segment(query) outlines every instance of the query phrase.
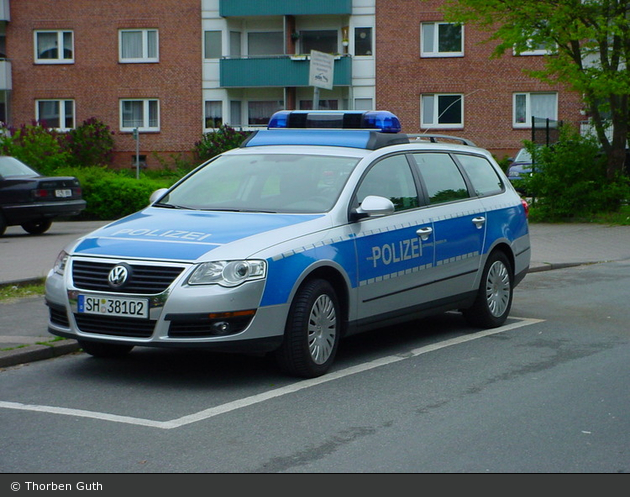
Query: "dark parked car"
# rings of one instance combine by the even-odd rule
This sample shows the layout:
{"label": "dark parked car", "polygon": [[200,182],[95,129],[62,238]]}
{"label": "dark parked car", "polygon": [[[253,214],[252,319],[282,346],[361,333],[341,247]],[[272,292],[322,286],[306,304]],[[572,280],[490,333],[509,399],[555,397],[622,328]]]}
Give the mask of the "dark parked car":
{"label": "dark parked car", "polygon": [[24,230],[32,234],[41,234],[49,229],[54,218],[78,215],[86,207],[86,203],[83,199],[79,181],[73,177],[45,177],[16,158],[7,156],[0,156],[0,236],[4,233],[7,226],[21,225]]}

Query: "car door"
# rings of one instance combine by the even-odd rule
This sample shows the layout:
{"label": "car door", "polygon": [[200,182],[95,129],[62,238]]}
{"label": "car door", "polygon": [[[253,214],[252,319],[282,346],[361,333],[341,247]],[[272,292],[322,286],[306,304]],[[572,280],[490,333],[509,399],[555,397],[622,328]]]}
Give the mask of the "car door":
{"label": "car door", "polygon": [[480,269],[486,233],[487,217],[483,204],[476,194],[472,193],[469,183],[451,154],[444,152],[411,153],[412,161],[419,171],[425,195],[429,205],[426,209],[426,214],[433,223],[435,250],[435,279],[431,286],[430,292],[433,300],[444,299],[448,300],[475,289],[475,280]]}
{"label": "car door", "polygon": [[425,285],[430,278],[429,273],[434,261],[434,252],[431,221],[419,207],[419,199],[413,173],[406,155],[399,154],[386,157],[373,164],[361,181],[356,192],[356,200],[359,205],[368,194],[389,198],[396,208],[392,215],[363,219],[354,225],[358,272],[358,318],[364,321],[387,316],[391,318],[418,304]]}

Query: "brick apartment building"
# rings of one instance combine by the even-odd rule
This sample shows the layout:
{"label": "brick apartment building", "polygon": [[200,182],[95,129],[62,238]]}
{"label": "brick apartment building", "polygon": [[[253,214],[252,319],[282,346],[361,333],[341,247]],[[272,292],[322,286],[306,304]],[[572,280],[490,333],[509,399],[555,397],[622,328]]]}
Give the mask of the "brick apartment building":
{"label": "brick apartment building", "polygon": [[490,60],[491,46],[478,43],[486,37],[469,26],[458,27],[444,23],[439,8],[443,0],[163,0],[142,1],[136,0],[0,0],[0,50],[6,58],[0,60],[0,120],[16,127],[37,120],[64,131],[93,116],[106,123],[114,133],[117,166],[130,167],[135,161],[134,128],[140,130],[139,155],[150,167],[160,163],[157,157],[188,156],[202,135],[223,122],[244,130],[264,126],[273,111],[283,108],[312,109],[314,94],[308,83],[309,53],[313,49],[334,54],[334,88],[320,92],[321,109],[389,109],[400,116],[405,133],[435,133],[461,135],[501,156],[513,154],[531,134],[531,115],[578,124],[582,119],[578,95],[525,76],[523,68],[541,68],[543,50]]}

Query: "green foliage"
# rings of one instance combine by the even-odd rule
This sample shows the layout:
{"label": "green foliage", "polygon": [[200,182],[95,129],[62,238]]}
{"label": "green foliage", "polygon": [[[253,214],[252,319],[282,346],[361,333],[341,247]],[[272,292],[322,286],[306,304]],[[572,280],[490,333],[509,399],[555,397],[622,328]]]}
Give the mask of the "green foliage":
{"label": "green foliage", "polygon": [[195,144],[195,149],[198,156],[201,161],[207,160],[223,152],[239,147],[249,134],[248,132],[238,131],[226,125],[222,125],[214,131],[204,134],[201,140]]}
{"label": "green foliage", "polygon": [[521,181],[528,194],[533,196],[537,220],[552,221],[568,220],[574,218],[587,218],[597,213],[614,212],[619,210],[623,201],[630,197],[630,183],[627,177],[619,176],[611,180],[606,176],[606,159],[596,139],[579,135],[577,131],[567,126],[562,128],[559,142],[553,145],[542,147],[527,142],[526,146],[534,159],[533,174]]}
{"label": "green foliage", "polygon": [[142,209],[148,205],[150,195],[157,189],[170,186],[171,182],[163,180],[147,178],[144,174],[138,179],[129,176],[126,171],[117,171],[111,170],[106,167],[68,167],[58,170],[58,174],[76,176],[81,183],[84,198],[88,204],[80,218],[87,219],[114,220],[135,212]]}
{"label": "green foliage", "polygon": [[65,137],[65,148],[69,154],[69,164],[73,166],[82,166],[86,167],[90,166],[107,165],[112,161],[114,147],[113,132],[103,123],[95,118],[91,118],[86,120],[79,126],[69,131]]}
{"label": "green foliage", "polygon": [[34,123],[33,125],[24,125],[19,128],[3,128],[0,132],[0,154],[15,157],[35,169],[43,175],[49,175],[54,174],[55,170],[67,164],[69,159],[69,153],[62,146],[60,133],[43,127]]}

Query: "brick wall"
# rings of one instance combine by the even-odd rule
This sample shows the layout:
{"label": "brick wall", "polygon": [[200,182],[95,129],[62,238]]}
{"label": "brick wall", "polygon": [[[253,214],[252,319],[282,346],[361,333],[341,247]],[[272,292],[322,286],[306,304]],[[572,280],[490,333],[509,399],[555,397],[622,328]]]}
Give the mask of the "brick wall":
{"label": "brick wall", "polygon": [[464,27],[464,57],[420,58],[420,22],[445,20],[439,8],[443,0],[414,1],[402,0],[388,0],[376,2],[377,59],[376,70],[376,99],[378,108],[390,110],[399,115],[406,133],[422,133],[427,131],[420,128],[420,94],[435,92],[464,94],[464,128],[455,130],[434,129],[430,132],[463,136],[483,147],[489,149],[500,158],[509,155],[521,147],[521,141],[531,139],[531,129],[515,129],[512,125],[512,96],[514,92],[558,91],[558,118],[566,123],[578,124],[582,117],[580,113],[581,103],[578,95],[561,87],[553,87],[525,75],[523,69],[542,68],[542,56],[515,56],[507,52],[499,60],[490,58],[495,45],[483,42],[489,36],[469,25]]}
{"label": "brick wall", "polygon": [[[191,151],[203,132],[201,78],[201,28],[199,0],[153,0],[149,1],[81,0],[30,0],[11,2],[11,20],[7,25],[7,56],[12,62],[13,90],[11,100],[11,125],[30,124],[35,118],[35,100],[40,99],[74,99],[76,125],[93,116],[107,124],[114,132],[118,166],[130,166],[137,146],[131,134],[120,132],[119,98],[157,98],[160,102],[160,132],[141,134],[140,155],[147,155],[148,164],[158,163],[148,150],[160,151],[166,154]],[[123,64],[118,62],[118,30],[122,28],[157,28],[159,32],[159,63]],[[74,64],[34,64],[34,50],[33,31],[37,29],[68,29],[74,32]]]}

